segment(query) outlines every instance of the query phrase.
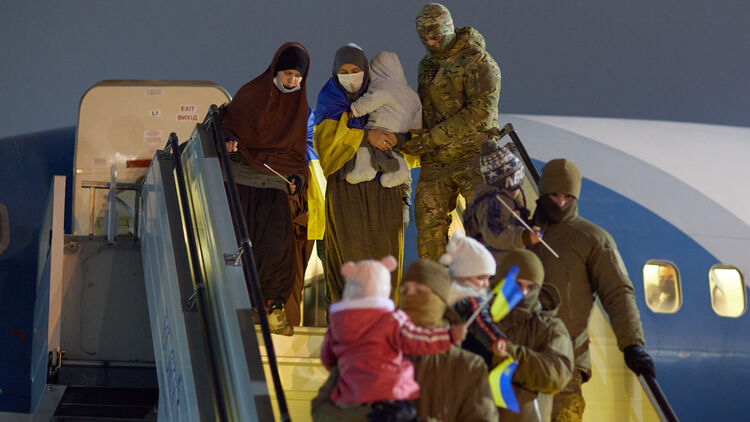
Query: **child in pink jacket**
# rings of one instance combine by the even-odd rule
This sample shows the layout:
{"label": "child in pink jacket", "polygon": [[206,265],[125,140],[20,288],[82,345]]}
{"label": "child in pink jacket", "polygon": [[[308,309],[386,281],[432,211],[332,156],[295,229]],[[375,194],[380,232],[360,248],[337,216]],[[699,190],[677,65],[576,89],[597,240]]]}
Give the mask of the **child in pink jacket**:
{"label": "child in pink jacket", "polygon": [[411,401],[419,396],[419,386],[414,379],[414,367],[404,355],[422,355],[442,353],[450,349],[453,342],[459,343],[465,335],[464,325],[444,326],[428,329],[414,325],[406,313],[395,309],[393,301],[389,298],[391,289],[390,274],[397,266],[395,258],[389,256],[380,261],[367,260],[356,263],[348,262],[342,266],[342,274],[346,279],[342,300],[331,305],[328,330],[325,336],[321,351],[321,362],[329,370],[337,364],[339,372],[338,382],[331,396],[331,401],[340,406],[368,403],[384,402],[386,407],[395,407],[403,417],[395,420],[415,420],[416,412]]}

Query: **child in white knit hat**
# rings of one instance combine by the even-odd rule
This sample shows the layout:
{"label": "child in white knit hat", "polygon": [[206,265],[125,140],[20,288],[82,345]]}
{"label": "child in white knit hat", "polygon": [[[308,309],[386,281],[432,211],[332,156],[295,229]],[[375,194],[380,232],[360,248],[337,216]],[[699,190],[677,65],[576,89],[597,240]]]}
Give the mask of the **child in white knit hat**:
{"label": "child in white knit hat", "polygon": [[474,201],[468,205],[463,214],[463,222],[467,235],[478,240],[490,250],[496,260],[500,262],[505,252],[539,242],[542,233],[537,229],[528,230],[512,215],[515,213],[524,220],[528,220],[529,211],[518,199],[524,178],[523,162],[506,147],[502,147],[494,140],[486,140],[482,145],[480,160],[480,169],[485,183],[478,189]]}
{"label": "child in white knit hat", "polygon": [[[482,309],[472,324],[467,327],[469,344],[465,343],[462,347],[472,351],[477,348],[485,348],[498,355],[503,354],[506,346],[506,336],[496,325],[490,311],[490,306],[495,297],[489,290],[490,278],[495,275],[497,264],[490,251],[475,239],[465,236],[463,232],[457,230],[447,244],[446,253],[440,258],[440,262],[447,266],[453,281],[449,298],[449,305],[463,320],[467,320],[478,308]],[[508,282],[516,283],[514,279]]]}
{"label": "child in white knit hat", "polygon": [[450,239],[446,247],[446,253],[441,257],[440,262],[448,267],[451,276],[454,282],[462,286],[471,288],[477,291],[489,288],[489,279],[496,274],[496,261],[488,249],[475,239],[468,237],[458,229]]}

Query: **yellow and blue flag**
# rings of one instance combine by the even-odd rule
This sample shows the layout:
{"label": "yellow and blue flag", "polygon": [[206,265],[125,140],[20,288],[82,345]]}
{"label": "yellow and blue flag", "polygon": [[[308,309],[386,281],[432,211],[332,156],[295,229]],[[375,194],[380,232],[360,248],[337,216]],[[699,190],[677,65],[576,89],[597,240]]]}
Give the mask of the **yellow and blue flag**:
{"label": "yellow and blue flag", "polygon": [[338,170],[355,155],[363,139],[365,118],[350,117],[347,112],[350,108],[351,103],[343,92],[336,85],[332,76],[321,90],[318,97],[314,118],[313,144],[319,158],[319,163],[326,178]]}
{"label": "yellow and blue flag", "polygon": [[489,382],[495,404],[500,407],[519,413],[520,410],[518,402],[512,387],[512,378],[517,366],[517,364],[512,357],[508,357],[489,372]]}
{"label": "yellow and blue flag", "polygon": [[495,297],[490,308],[490,312],[494,321],[497,322],[506,316],[523,298],[523,293],[517,283],[516,278],[520,270],[518,266],[512,266],[506,275],[493,289],[493,293]]}
{"label": "yellow and blue flag", "polygon": [[307,232],[309,240],[319,240],[323,239],[325,227],[325,200],[326,179],[320,164],[318,155],[314,148],[313,143],[315,119],[315,115],[309,108],[308,112],[306,160],[308,161],[309,174],[309,178],[307,194],[308,204],[308,213]]}

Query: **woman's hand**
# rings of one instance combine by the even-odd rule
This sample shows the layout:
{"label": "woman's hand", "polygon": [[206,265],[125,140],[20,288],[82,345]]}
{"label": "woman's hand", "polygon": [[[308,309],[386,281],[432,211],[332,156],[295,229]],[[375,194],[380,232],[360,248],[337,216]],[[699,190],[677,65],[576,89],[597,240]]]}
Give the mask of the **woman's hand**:
{"label": "woman's hand", "polygon": [[238,141],[236,140],[231,140],[233,141],[228,141],[225,143],[228,154],[229,153],[238,151]]}
{"label": "woman's hand", "polygon": [[367,141],[374,147],[382,151],[386,151],[390,150],[397,145],[398,141],[395,134],[383,129],[369,129],[368,134]]}

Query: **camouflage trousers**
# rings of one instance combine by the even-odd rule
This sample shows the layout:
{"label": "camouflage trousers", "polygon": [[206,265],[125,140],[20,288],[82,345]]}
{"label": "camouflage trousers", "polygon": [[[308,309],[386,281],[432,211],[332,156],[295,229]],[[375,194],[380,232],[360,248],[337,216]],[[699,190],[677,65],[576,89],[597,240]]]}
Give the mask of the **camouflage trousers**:
{"label": "camouflage trousers", "polygon": [[551,420],[554,422],[581,422],[583,419],[583,414],[585,407],[585,401],[582,394],[582,390],[581,386],[583,382],[582,374],[580,370],[574,370],[573,376],[567,385],[558,393],[554,397],[553,401],[552,416]]}
{"label": "camouflage trousers", "polygon": [[423,161],[415,193],[415,221],[418,232],[417,239],[417,250],[419,258],[428,258],[437,261],[445,252],[449,229],[452,220],[451,213],[456,207],[456,203],[459,193],[465,198],[468,204],[474,199],[476,190],[483,182],[479,166],[478,157],[472,157],[449,164]]}

